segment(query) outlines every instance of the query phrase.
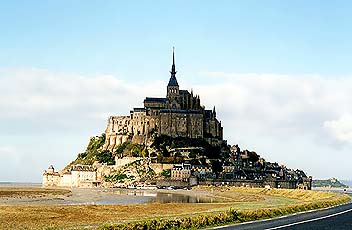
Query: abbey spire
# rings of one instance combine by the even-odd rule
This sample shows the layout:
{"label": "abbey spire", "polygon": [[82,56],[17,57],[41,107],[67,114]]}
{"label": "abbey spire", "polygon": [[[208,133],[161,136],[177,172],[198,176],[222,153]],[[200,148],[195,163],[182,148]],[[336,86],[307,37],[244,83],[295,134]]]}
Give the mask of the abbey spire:
{"label": "abbey spire", "polygon": [[172,66],[171,71],[170,70],[171,75],[168,85],[169,86],[179,86],[177,81],[176,76],[177,71],[175,69],[175,62],[174,47],[173,48],[173,62]]}

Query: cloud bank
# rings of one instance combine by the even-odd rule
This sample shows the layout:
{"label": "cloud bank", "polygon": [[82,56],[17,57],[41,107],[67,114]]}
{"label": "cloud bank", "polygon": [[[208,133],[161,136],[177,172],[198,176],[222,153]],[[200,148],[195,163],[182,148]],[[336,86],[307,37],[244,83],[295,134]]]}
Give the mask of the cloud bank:
{"label": "cloud bank", "polygon": [[[346,159],[352,160],[349,152],[352,140],[352,92],[350,88],[352,81],[349,77],[339,77],[311,75],[248,74],[213,72],[200,72],[201,83],[185,81],[181,88],[193,88],[195,93],[199,94],[203,103],[210,109],[215,105],[224,127],[225,138],[232,144],[238,143],[242,146],[256,151],[266,159],[283,163],[293,168],[301,168],[316,177],[336,176],[347,180],[349,169]],[[0,124],[1,128],[0,153],[1,161],[0,180],[40,180],[40,174],[49,162],[62,167],[76,156],[77,152],[84,149],[89,136],[97,135],[104,131],[108,116],[128,114],[130,108],[141,106],[144,96],[164,96],[166,92],[166,81],[147,81],[142,79],[138,82],[133,82],[111,75],[91,75],[59,73],[38,69],[1,69],[0,74]],[[16,174],[10,173],[9,166],[18,170]],[[26,165],[32,162],[32,167]]]}
{"label": "cloud bank", "polygon": [[332,136],[337,140],[341,142],[347,142],[351,143],[352,141],[352,118],[351,114],[344,114],[337,119],[324,122],[324,126],[328,129]]}
{"label": "cloud bank", "polygon": [[329,134],[331,141],[348,142],[352,141],[351,130],[352,132],[352,107],[350,106],[352,101],[352,94],[350,87],[352,83],[352,79],[348,77],[325,77],[317,75],[302,75],[298,76],[290,75],[258,74],[233,74],[213,72],[203,73],[207,77],[217,79],[218,84],[198,87],[202,95],[206,96],[207,100],[211,104],[220,104],[219,108],[225,112],[226,120],[228,116],[233,116],[234,128],[247,128],[253,126],[261,132],[283,135],[283,133],[300,135],[305,134],[311,134],[319,139]]}

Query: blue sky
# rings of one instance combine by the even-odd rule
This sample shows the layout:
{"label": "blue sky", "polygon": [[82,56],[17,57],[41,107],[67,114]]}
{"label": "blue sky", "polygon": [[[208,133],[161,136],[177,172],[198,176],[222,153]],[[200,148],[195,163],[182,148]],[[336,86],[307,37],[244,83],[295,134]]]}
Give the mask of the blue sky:
{"label": "blue sky", "polygon": [[[302,168],[315,177],[324,178],[331,176],[350,179],[349,165],[338,158],[331,163],[330,155],[352,160],[349,154],[352,144],[352,117],[350,85],[351,77],[352,42],[351,15],[352,3],[347,1],[123,1],[2,1],[0,7],[0,181],[40,181],[40,172],[52,163],[59,169],[75,157],[78,152],[84,150],[89,138],[104,131],[108,115],[126,115],[132,106],[140,106],[145,96],[164,96],[170,70],[172,45],[176,47],[176,66],[181,87],[196,90],[207,107],[217,106],[219,115],[225,126],[225,137],[233,144],[238,143],[246,148],[257,151],[267,159],[284,163],[293,168]],[[307,151],[312,159],[320,159],[313,167],[307,163]]]}
{"label": "blue sky", "polygon": [[199,69],[243,72],[349,74],[349,61],[352,52],[350,42],[352,36],[350,26],[351,18],[350,13],[351,5],[350,1],[195,1],[176,1],[172,3],[164,1],[92,1],[10,1],[0,3],[0,26],[2,35],[0,39],[0,61],[4,67],[37,67],[69,72],[99,73],[105,72],[131,76],[138,78],[144,75],[155,78],[166,72],[161,66],[167,67],[170,61],[165,54],[169,54],[170,47],[176,46],[178,55],[182,57],[178,67],[189,74],[194,74]]}

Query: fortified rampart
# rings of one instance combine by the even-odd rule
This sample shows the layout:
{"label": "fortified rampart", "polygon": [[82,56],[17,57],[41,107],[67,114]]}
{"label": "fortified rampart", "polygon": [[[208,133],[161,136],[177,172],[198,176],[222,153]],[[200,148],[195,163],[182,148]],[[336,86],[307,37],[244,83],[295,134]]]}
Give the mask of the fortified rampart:
{"label": "fortified rampart", "polygon": [[310,190],[311,188],[311,184],[307,182],[301,185],[300,185],[299,181],[295,180],[218,180],[214,179],[216,180],[210,180],[200,181],[199,184],[202,185],[210,185],[217,186],[226,185],[238,187],[253,187],[262,188],[268,186],[271,188],[295,189],[299,188],[301,189]]}

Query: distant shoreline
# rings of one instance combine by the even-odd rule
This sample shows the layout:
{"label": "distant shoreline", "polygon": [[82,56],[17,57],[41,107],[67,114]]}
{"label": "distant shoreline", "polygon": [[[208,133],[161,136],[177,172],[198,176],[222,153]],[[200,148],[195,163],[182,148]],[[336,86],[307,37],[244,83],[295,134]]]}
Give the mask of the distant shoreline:
{"label": "distant shoreline", "polygon": [[312,187],[312,190],[319,191],[344,191],[344,189],[347,191],[352,191],[352,188],[351,187],[347,188],[331,187]]}
{"label": "distant shoreline", "polygon": [[42,183],[28,182],[0,182],[0,186],[15,186],[34,187],[32,186],[37,187],[41,187],[42,185]]}
{"label": "distant shoreline", "polygon": [[0,181],[0,184],[41,184],[41,182],[18,182],[4,181]]}

